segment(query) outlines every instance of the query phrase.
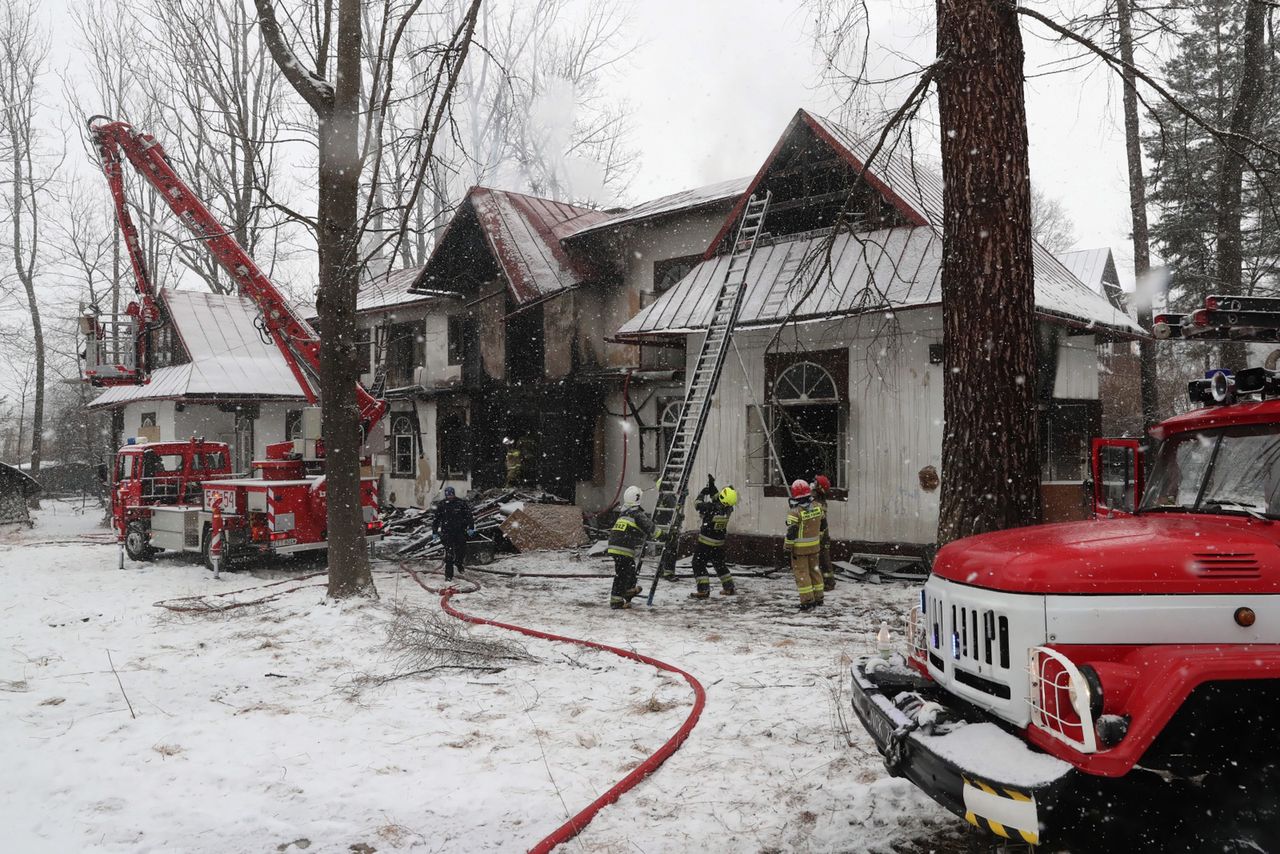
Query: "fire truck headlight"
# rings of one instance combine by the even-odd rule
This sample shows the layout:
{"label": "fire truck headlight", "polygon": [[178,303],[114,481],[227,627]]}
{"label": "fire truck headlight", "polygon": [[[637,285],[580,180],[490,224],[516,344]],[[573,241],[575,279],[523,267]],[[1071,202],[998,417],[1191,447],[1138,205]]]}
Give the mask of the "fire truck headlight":
{"label": "fire truck headlight", "polygon": [[1077,708],[1086,707],[1095,721],[1102,715],[1104,698],[1103,689],[1100,678],[1096,670],[1092,666],[1085,664],[1078,667],[1082,680],[1071,679],[1068,688],[1069,700],[1073,707]]}

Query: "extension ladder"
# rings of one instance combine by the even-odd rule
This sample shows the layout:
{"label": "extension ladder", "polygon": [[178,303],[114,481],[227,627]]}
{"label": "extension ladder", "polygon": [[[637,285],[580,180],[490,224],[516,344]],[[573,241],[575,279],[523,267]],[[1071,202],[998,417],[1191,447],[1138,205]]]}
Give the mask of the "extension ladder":
{"label": "extension ladder", "polygon": [[663,544],[657,570],[646,601],[652,606],[659,579],[666,573],[673,573],[678,551],[688,487],[693,465],[706,423],[711,401],[720,378],[745,291],[746,275],[762,231],[772,193],[766,192],[762,198],[753,194],[746,206],[701,349],[682,404],[671,444],[661,471],[654,514],[655,534]]}

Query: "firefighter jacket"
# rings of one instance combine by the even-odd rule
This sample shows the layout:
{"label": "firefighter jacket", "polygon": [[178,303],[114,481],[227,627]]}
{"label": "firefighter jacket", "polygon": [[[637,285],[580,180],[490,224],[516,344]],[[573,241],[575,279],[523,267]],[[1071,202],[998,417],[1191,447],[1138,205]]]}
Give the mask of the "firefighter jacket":
{"label": "firefighter jacket", "polygon": [[456,496],[442,500],[435,510],[432,526],[432,531],[440,535],[441,540],[453,542],[466,540],[468,531],[474,526],[472,510],[469,502]]}
{"label": "firefighter jacket", "polygon": [[721,503],[713,491],[709,494],[705,491],[698,498],[694,507],[701,517],[701,528],[699,533],[698,542],[704,545],[714,547],[723,547],[725,543],[728,524],[734,508]]}
{"label": "firefighter jacket", "polygon": [[786,521],[787,530],[783,548],[797,555],[818,554],[822,538],[827,529],[826,513],[824,507],[807,498],[799,501],[792,498]]}
{"label": "firefighter jacket", "polygon": [[607,551],[609,555],[635,559],[655,527],[648,514],[639,506],[623,508],[610,532]]}

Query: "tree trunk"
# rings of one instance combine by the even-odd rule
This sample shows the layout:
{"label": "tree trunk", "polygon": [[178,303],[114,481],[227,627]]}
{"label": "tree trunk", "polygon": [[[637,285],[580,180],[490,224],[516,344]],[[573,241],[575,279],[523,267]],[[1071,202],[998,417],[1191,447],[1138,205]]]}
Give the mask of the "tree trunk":
{"label": "tree trunk", "polygon": [[[45,351],[39,306],[35,289],[35,275],[39,226],[35,216],[36,188],[34,177],[31,173],[30,151],[31,139],[29,132],[22,145],[13,145],[13,192],[12,205],[13,253],[17,275],[24,288],[30,313],[35,347],[35,387],[33,391],[32,434],[31,442],[30,476],[38,481],[41,459],[44,406]],[[29,243],[25,244],[23,235],[24,213],[23,192],[31,193],[30,207],[31,215],[26,224],[29,231]],[[33,509],[40,506],[38,492],[30,498],[29,504]],[[22,257],[24,245],[28,246],[30,255],[25,263]]]}
{"label": "tree trunk", "polygon": [[[1268,6],[1263,0],[1248,0],[1244,23],[1244,41],[1235,100],[1230,117],[1229,128],[1234,137],[1230,148],[1223,147],[1216,196],[1217,281],[1220,293],[1235,295],[1244,294],[1242,275],[1243,262],[1242,211],[1243,174],[1246,164],[1240,137],[1252,134],[1263,92],[1266,57],[1266,30]],[[1221,345],[1223,366],[1238,370],[1247,367],[1247,349],[1244,344],[1234,342]]]}
{"label": "tree trunk", "polygon": [[[1129,0],[1117,0],[1117,11],[1120,53],[1125,66],[1122,72],[1124,121],[1128,172],[1135,277],[1141,282],[1150,269],[1150,243],[1146,207],[1146,187],[1140,133],[1132,32]],[[1159,401],[1154,342],[1148,339],[1139,343],[1140,396],[1144,434],[1159,419]],[[1152,295],[1147,288],[1147,298],[1139,296],[1137,306],[1138,323],[1150,334],[1152,327]]]}
{"label": "tree trunk", "polygon": [[938,537],[940,545],[966,535],[1036,523],[1041,519],[1039,444],[1036,393],[1035,312],[1031,245],[1029,160],[1022,72],[1024,52],[1013,7],[990,0],[937,0],[938,86],[944,192],[942,303],[944,338],[944,399],[943,476]]}
{"label": "tree trunk", "polygon": [[329,579],[328,595],[336,597],[375,593],[365,543],[360,488],[360,423],[355,391],[359,378],[355,355],[356,303],[359,281],[358,191],[361,168],[358,142],[361,65],[360,0],[341,0],[338,12],[338,33],[332,110],[319,116],[319,271],[318,310],[321,342],[320,389],[326,464]]}

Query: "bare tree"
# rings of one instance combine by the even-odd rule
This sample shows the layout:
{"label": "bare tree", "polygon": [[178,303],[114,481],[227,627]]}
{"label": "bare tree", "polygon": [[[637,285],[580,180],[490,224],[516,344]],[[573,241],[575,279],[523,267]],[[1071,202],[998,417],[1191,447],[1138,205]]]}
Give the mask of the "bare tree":
{"label": "bare tree", "polygon": [[[326,458],[329,558],[329,595],[336,597],[376,593],[364,547],[364,526],[361,514],[359,464],[361,441],[355,392],[360,370],[356,356],[356,297],[358,292],[363,231],[376,212],[360,210],[360,183],[366,167],[373,171],[368,184],[376,187],[382,165],[380,145],[362,150],[362,62],[365,46],[360,0],[322,0],[302,5],[307,28],[288,23],[271,0],[255,0],[261,36],[285,78],[314,114],[319,148],[317,212],[314,223],[319,252],[319,285],[317,301],[321,342],[319,379]],[[471,45],[481,0],[473,0],[463,19],[447,41],[436,45],[434,74],[424,82],[432,93],[413,140],[410,193],[403,205],[402,222],[414,206],[434,158],[435,140],[446,120],[454,91]],[[367,47],[382,55],[380,85],[373,88],[372,116],[384,115],[395,95],[395,64],[403,35],[423,0],[384,1],[379,37]],[[310,61],[299,58],[302,47],[309,51]]]}
{"label": "bare tree", "polygon": [[1059,254],[1070,250],[1075,246],[1076,238],[1072,220],[1061,200],[1045,193],[1033,184],[1031,190],[1031,225],[1033,238],[1052,253]]}
{"label": "bare tree", "polygon": [[[38,478],[41,462],[45,398],[45,342],[37,284],[45,263],[46,243],[42,214],[53,172],[39,138],[40,78],[44,75],[48,49],[48,37],[38,30],[35,3],[18,0],[5,0],[0,7],[0,115],[0,151],[4,158],[0,173],[7,187],[4,209],[9,219],[13,270],[23,290],[31,327],[34,367],[32,395],[30,473]],[[33,507],[38,504],[38,498],[32,498]]]}

